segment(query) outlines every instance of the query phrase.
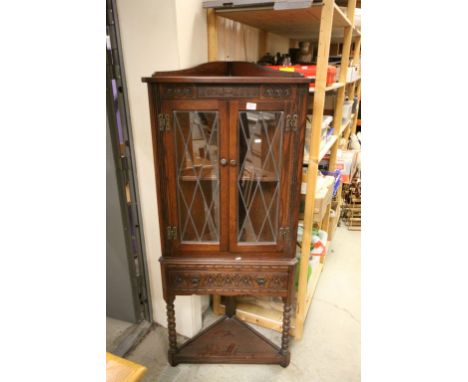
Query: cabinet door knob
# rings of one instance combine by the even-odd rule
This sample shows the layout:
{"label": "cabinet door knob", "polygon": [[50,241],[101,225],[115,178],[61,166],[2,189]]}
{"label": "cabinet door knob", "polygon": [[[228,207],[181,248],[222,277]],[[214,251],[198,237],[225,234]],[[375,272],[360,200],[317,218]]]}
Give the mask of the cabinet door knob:
{"label": "cabinet door knob", "polygon": [[264,285],[266,280],[265,279],[265,278],[260,277],[256,279],[256,281],[259,286],[263,286]]}
{"label": "cabinet door knob", "polygon": [[228,162],[229,161],[225,158],[223,158],[220,160],[220,164],[223,166],[226,166]]}
{"label": "cabinet door knob", "polygon": [[230,161],[230,165],[232,166],[236,166],[237,164],[237,160],[233,159],[231,160]]}

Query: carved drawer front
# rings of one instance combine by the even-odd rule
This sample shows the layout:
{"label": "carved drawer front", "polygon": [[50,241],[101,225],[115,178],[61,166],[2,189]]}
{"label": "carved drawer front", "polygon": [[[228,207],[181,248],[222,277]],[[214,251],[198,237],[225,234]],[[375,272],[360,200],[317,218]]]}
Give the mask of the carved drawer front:
{"label": "carved drawer front", "polygon": [[215,269],[211,270],[205,269],[193,269],[171,268],[167,269],[167,277],[170,289],[177,294],[215,294],[219,293],[240,294],[257,294],[286,295],[288,288],[288,278],[289,276],[287,267],[271,267],[271,269],[263,269],[259,267],[256,269]]}

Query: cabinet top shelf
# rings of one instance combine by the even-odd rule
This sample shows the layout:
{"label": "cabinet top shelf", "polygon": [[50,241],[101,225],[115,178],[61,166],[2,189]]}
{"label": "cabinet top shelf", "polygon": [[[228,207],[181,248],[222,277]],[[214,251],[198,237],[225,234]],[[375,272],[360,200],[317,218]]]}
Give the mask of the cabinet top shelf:
{"label": "cabinet top shelf", "polygon": [[276,83],[299,84],[309,84],[310,80],[299,73],[279,71],[248,62],[234,61],[217,61],[203,64],[188,69],[172,71],[158,72],[153,73],[151,77],[144,77],[141,81],[151,83],[151,82],[160,83],[206,83],[210,84],[225,83]]}
{"label": "cabinet top shelf", "polygon": [[[272,6],[268,7],[244,9],[216,9],[216,15],[230,19],[262,30],[284,36],[293,39],[309,39],[318,35],[320,26],[320,20],[323,4],[313,4],[308,8],[282,10],[274,10]],[[342,10],[335,3],[333,15],[333,28],[339,28],[352,26],[350,21]],[[358,30],[353,27],[353,34],[357,34]]]}

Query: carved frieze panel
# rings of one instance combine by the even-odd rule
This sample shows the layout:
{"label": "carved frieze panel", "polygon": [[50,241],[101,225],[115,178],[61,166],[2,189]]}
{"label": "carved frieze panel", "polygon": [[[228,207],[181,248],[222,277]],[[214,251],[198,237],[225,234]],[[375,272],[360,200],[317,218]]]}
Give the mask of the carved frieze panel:
{"label": "carved frieze panel", "polygon": [[263,97],[272,98],[283,98],[290,97],[292,92],[291,91],[291,87],[289,86],[279,86],[281,85],[269,86],[267,85],[262,87],[262,93]]}
{"label": "carved frieze panel", "polygon": [[173,271],[169,273],[169,284],[172,290],[176,292],[185,292],[189,291],[195,293],[204,291],[208,293],[221,290],[225,291],[250,294],[255,291],[269,291],[277,293],[287,291],[288,285],[288,273],[251,273],[241,272],[237,273],[229,272],[214,272],[184,271]]}
{"label": "carved frieze panel", "polygon": [[184,84],[181,85],[177,84],[172,84],[168,85],[162,85],[161,88],[162,96],[165,98],[182,99],[189,98],[193,98],[194,96],[194,90],[193,86]]}
{"label": "carved frieze panel", "polygon": [[259,86],[227,85],[199,85],[197,88],[198,98],[236,98],[259,97]]}

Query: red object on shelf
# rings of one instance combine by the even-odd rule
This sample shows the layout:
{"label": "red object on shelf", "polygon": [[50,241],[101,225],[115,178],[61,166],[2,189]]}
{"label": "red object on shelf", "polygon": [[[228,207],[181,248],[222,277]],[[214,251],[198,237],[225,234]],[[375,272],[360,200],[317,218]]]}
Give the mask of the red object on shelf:
{"label": "red object on shelf", "polygon": [[[290,66],[265,66],[269,68],[282,71],[295,72],[302,73],[305,77],[313,79],[314,81],[310,83],[309,88],[315,88],[316,69],[316,65],[294,65]],[[334,66],[328,65],[326,85],[329,86],[335,82],[335,77],[337,68]]]}

